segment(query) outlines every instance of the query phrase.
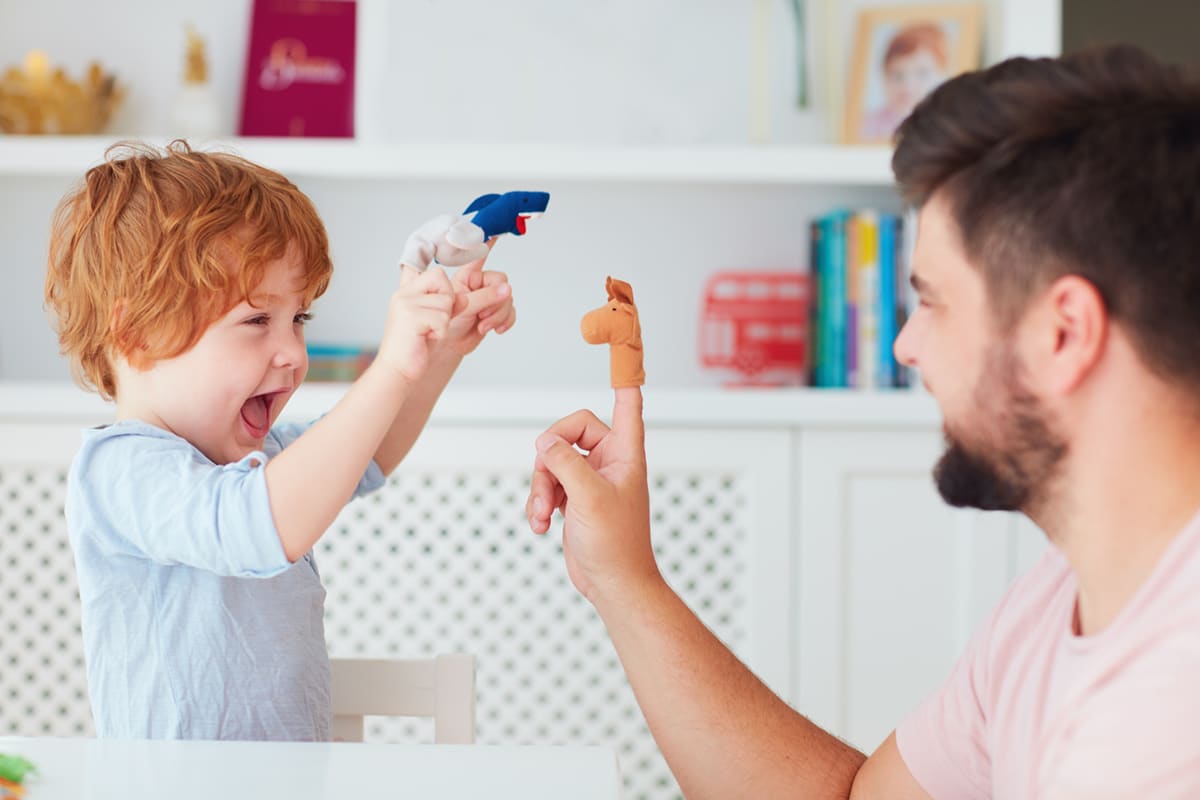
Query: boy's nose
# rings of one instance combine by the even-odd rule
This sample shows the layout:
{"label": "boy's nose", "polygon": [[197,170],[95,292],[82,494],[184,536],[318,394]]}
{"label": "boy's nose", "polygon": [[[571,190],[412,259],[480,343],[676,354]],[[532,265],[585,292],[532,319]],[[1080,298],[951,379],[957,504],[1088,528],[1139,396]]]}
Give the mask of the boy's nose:
{"label": "boy's nose", "polygon": [[299,335],[286,335],[281,337],[275,350],[275,354],[272,361],[272,365],[279,368],[294,368],[305,362],[307,354],[303,336]]}

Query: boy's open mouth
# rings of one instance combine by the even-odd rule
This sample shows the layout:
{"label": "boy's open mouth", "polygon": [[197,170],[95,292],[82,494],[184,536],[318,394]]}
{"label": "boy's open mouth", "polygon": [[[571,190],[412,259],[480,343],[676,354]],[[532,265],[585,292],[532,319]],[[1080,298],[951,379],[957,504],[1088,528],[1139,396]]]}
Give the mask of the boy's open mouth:
{"label": "boy's open mouth", "polygon": [[270,428],[271,416],[271,409],[284,390],[256,395],[250,398],[243,404],[240,414],[243,423],[253,439],[261,439],[265,437]]}

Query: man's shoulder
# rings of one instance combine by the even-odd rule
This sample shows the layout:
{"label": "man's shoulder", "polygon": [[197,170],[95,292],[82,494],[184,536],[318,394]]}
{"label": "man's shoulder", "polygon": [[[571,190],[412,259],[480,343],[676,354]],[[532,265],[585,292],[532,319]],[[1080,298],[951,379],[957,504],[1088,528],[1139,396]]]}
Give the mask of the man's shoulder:
{"label": "man's shoulder", "polygon": [[1077,590],[1077,584],[1074,574],[1062,553],[1050,546],[1035,564],[1011,583],[994,610],[991,624],[1001,629],[1025,629],[1032,623],[1046,619],[1047,614],[1073,606]]}

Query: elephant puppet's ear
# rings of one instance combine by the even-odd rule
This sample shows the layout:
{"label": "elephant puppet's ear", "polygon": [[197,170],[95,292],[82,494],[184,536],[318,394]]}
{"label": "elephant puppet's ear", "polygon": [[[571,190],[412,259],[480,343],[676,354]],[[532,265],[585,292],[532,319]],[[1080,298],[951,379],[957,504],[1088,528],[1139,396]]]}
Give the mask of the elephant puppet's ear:
{"label": "elephant puppet's ear", "polygon": [[614,280],[611,276],[607,276],[605,285],[607,294],[607,299],[610,301],[614,299],[615,297],[613,289],[613,280]]}
{"label": "elephant puppet's ear", "polygon": [[632,288],[627,282],[617,279],[609,278],[607,286],[610,298],[632,305],[634,304]]}

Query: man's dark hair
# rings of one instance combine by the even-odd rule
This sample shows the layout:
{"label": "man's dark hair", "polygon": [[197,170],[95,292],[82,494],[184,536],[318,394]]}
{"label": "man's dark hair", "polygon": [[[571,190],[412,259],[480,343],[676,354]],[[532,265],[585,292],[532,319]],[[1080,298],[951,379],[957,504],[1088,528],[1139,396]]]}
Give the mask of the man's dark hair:
{"label": "man's dark hair", "polygon": [[1183,68],[1167,65],[1131,45],[1092,48],[1059,58],[1016,58],[949,80],[924,99],[898,129],[892,166],[905,201],[919,206],[936,193],[953,215],[969,259],[982,270],[996,319],[1003,331],[1012,328],[1033,295],[1064,274],[1080,275],[1097,287],[1111,318],[1129,333],[1143,361],[1159,376],[1200,390],[1200,78]]}

